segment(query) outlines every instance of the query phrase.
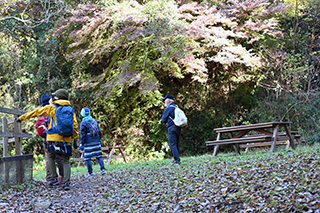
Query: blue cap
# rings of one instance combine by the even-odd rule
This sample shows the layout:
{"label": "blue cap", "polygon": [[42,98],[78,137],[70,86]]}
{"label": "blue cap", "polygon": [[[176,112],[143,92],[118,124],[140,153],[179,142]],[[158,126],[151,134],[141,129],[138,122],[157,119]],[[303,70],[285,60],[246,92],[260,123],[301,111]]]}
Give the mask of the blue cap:
{"label": "blue cap", "polygon": [[170,94],[167,95],[163,98],[162,99],[163,101],[168,98],[169,99],[170,99],[174,100],[174,96]]}
{"label": "blue cap", "polygon": [[49,103],[49,101],[51,97],[49,95],[45,94],[41,96],[41,102],[42,106],[48,105]]}

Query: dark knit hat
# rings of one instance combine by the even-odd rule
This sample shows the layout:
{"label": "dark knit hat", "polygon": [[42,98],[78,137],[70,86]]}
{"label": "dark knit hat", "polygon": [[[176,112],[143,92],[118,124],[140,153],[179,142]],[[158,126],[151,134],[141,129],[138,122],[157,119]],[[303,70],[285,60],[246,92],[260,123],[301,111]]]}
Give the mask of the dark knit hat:
{"label": "dark knit hat", "polygon": [[51,94],[59,98],[60,99],[65,100],[69,100],[69,94],[67,90],[63,89],[59,89],[53,93]]}
{"label": "dark knit hat", "polygon": [[163,101],[168,98],[174,100],[174,96],[170,94],[167,95],[163,98],[162,99]]}
{"label": "dark knit hat", "polygon": [[45,94],[41,96],[41,102],[42,106],[44,106],[49,104],[50,96],[46,94]]}

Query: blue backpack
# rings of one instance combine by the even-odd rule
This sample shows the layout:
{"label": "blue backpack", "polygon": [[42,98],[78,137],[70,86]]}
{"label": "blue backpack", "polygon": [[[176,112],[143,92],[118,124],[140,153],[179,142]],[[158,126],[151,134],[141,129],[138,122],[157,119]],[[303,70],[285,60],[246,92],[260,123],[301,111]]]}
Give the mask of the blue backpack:
{"label": "blue backpack", "polygon": [[47,133],[55,133],[65,137],[69,137],[73,135],[74,129],[74,113],[75,113],[74,109],[70,106],[61,106],[54,104],[57,108],[56,111],[56,118],[57,124],[55,124],[54,119],[52,119],[53,123],[52,122],[52,127],[49,129]]}
{"label": "blue backpack", "polygon": [[56,111],[56,119],[57,123],[55,125],[55,122],[53,118],[52,119],[52,126],[49,130],[48,128],[47,134],[58,134],[62,136],[63,136],[63,142],[66,150],[66,148],[64,138],[65,137],[69,137],[73,135],[74,129],[74,113],[75,113],[74,109],[70,106],[62,106],[54,104],[57,108]]}

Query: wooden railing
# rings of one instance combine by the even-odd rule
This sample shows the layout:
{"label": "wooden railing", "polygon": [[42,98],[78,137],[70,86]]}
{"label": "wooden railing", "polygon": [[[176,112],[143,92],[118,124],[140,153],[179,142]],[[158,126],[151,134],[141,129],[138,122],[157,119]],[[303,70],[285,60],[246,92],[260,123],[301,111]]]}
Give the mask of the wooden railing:
{"label": "wooden railing", "polygon": [[[9,120],[5,117],[3,117],[1,121],[0,126],[2,128],[2,132],[0,132],[0,138],[2,138],[2,140],[0,140],[0,144],[3,144],[3,158],[0,159],[3,161],[4,177],[4,182],[7,183],[9,182],[9,162],[13,160],[18,156],[20,160],[16,161],[15,166],[16,164],[16,180],[19,184],[23,181],[24,173],[23,168],[21,160],[23,156],[21,156],[22,154],[22,139],[32,138],[32,134],[25,133],[21,133],[21,125],[19,122],[15,122],[15,118],[25,113],[25,112],[16,109],[12,109],[0,107],[0,111],[1,113],[12,114],[14,115],[14,119]],[[15,157],[9,157],[8,156],[9,149],[8,148],[8,144],[14,142],[15,144]],[[9,132],[8,129],[8,125],[13,125],[13,132]]]}
{"label": "wooden railing", "polygon": [[[22,139],[32,138],[32,134],[26,133],[21,133],[21,124],[17,122],[15,122],[15,118],[25,113],[26,112],[15,109],[12,109],[0,107],[0,111],[1,113],[12,114],[14,115],[14,119],[9,120],[5,117],[2,118],[0,125],[1,128],[2,126],[2,132],[0,132],[0,138],[4,139],[0,140],[0,144],[3,144],[3,157],[9,156],[8,155],[8,143],[15,143],[15,155],[21,155],[22,153]],[[8,125],[14,125],[13,128],[13,132],[8,132]]]}

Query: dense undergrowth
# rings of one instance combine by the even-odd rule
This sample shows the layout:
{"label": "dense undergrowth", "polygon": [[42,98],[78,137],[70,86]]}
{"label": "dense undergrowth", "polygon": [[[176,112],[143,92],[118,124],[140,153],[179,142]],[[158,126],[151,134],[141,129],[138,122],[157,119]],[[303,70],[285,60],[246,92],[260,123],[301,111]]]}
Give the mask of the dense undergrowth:
{"label": "dense undergrowth", "polygon": [[[86,167],[73,167],[71,190],[66,192],[58,188],[47,188],[43,180],[44,172],[35,172],[34,177],[35,181],[18,186],[1,187],[2,193],[0,197],[0,210],[4,212],[30,212],[34,211],[49,212],[317,212],[320,208],[320,191],[319,174],[320,146],[318,144],[307,147],[299,147],[295,150],[278,149],[274,154],[266,150],[262,151],[255,150],[239,156],[234,153],[220,154],[216,157],[205,155],[197,157],[183,157],[181,165],[171,166],[170,160],[133,162],[127,164],[115,162],[107,167],[107,175],[99,176],[97,164],[94,168],[96,176],[90,179],[86,178]],[[50,204],[45,209],[40,207],[43,202]]]}

